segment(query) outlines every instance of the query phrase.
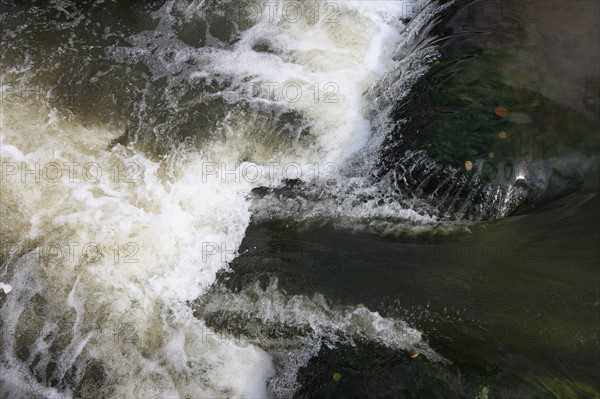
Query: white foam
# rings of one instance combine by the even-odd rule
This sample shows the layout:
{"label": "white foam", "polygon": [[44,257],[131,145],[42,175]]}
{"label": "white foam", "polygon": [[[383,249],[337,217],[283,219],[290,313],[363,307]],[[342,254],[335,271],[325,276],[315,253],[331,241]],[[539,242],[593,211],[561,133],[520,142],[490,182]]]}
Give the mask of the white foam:
{"label": "white foam", "polygon": [[11,285],[0,282],[0,290],[4,291],[5,294],[7,294],[11,292],[12,291],[12,287]]}
{"label": "white foam", "polygon": [[[383,317],[377,312],[371,311],[362,305],[354,306],[331,306],[323,295],[315,294],[311,297],[303,295],[289,295],[279,289],[277,279],[273,279],[263,290],[258,283],[244,287],[239,293],[226,290],[216,290],[198,305],[204,314],[215,316],[217,320],[222,313],[226,324],[244,325],[249,341],[259,343],[279,357],[277,377],[270,383],[270,392],[275,397],[290,397],[299,386],[296,380],[297,371],[307,364],[310,359],[318,353],[323,344],[331,347],[340,342],[354,345],[355,340],[364,339],[387,347],[393,350],[401,350],[416,349],[432,360],[445,361],[433,351],[423,339],[420,332],[402,321]],[[286,333],[286,329],[302,330],[304,334],[295,336],[291,333]],[[275,338],[269,334],[275,328],[277,333]],[[227,309],[223,309],[222,303],[227,303]]]}
{"label": "white foam", "polygon": [[[168,160],[169,165],[155,162],[136,150],[118,145],[107,151],[107,144],[121,133],[66,121],[56,112],[38,104],[7,104],[3,110],[2,161],[29,168],[54,162],[79,164],[74,180],[65,172],[57,182],[15,176],[2,185],[3,205],[21,207],[24,211],[14,216],[13,224],[28,233],[19,238],[35,248],[1,273],[16,288],[1,307],[2,319],[17,324],[35,295],[43,297],[44,328],[51,328],[51,334],[38,331],[28,359],[20,359],[14,354],[25,338],[14,335],[3,341],[2,364],[8,368],[2,380],[9,389],[22,385],[26,392],[50,397],[71,396],[73,392],[48,388],[29,375],[29,365],[44,373],[52,361],[60,365],[49,377],[61,379],[74,367],[80,372],[74,379],[81,382],[86,365],[98,361],[110,379],[103,394],[116,397],[266,397],[268,380],[276,373],[271,357],[257,345],[220,338],[192,313],[186,302],[202,297],[237,250],[251,218],[249,195],[253,187],[273,184],[267,175],[252,183],[247,179],[223,180],[219,174],[206,177],[202,170],[206,163],[239,164],[246,146],[256,147],[257,161],[298,162],[305,170],[315,163],[341,163],[367,143],[371,128],[363,109],[366,105],[363,94],[392,64],[393,51],[401,39],[399,16],[405,16],[407,2],[342,1],[338,24],[264,21],[243,33],[239,42],[229,49],[192,49],[173,36],[172,1],[154,15],[161,17],[157,30],[129,38],[135,48],[114,48],[107,51],[120,61],[145,61],[156,78],[164,76],[173,82],[192,81],[199,76],[228,75],[235,90],[248,80],[258,83],[298,83],[304,95],[294,103],[259,96],[252,101],[274,103],[296,111],[308,120],[316,142],[271,154],[245,135],[248,121],[243,118],[230,122],[228,139],[211,141],[202,151]],[[279,318],[295,311],[294,323],[319,322],[319,328],[353,329],[357,319],[365,319],[369,327],[359,327],[359,333],[399,348],[421,339],[418,334],[363,308],[335,315],[338,319],[327,321],[327,314],[315,313],[316,306],[303,306],[280,310]],[[49,353],[48,343],[62,340],[57,323],[65,317],[74,322],[58,353]],[[83,178],[82,167],[91,162],[104,173],[92,179]],[[114,177],[114,169],[122,171],[133,164],[135,173],[133,182]],[[328,83],[337,87],[336,103],[321,102]],[[70,248],[66,258],[45,252],[53,243]],[[256,53],[251,46],[262,41],[270,43],[274,53]],[[201,66],[178,73],[189,56],[201,61]],[[158,56],[170,51],[177,53],[169,65]],[[315,102],[310,87],[318,83],[320,100]],[[272,317],[267,308],[259,310],[263,318]],[[93,242],[93,252],[82,251]]]}
{"label": "white foam", "polygon": [[[41,253],[39,263],[48,286],[38,291],[56,310],[45,316],[49,320],[62,317],[63,308],[75,313],[77,322],[96,330],[129,322],[134,323],[141,346],[150,345],[145,349],[157,355],[144,360],[157,365],[141,368],[137,365],[144,357],[133,344],[106,339],[103,331],[99,342],[93,342],[79,330],[59,361],[64,370],[54,372],[62,375],[85,352],[85,356],[100,359],[110,375],[120,381],[115,396],[216,396],[228,391],[231,396],[253,397],[266,395],[265,381],[272,373],[269,356],[259,348],[220,341],[211,337],[204,323],[191,316],[184,302],[198,298],[215,279],[216,272],[226,265],[221,256],[222,250],[235,250],[235,244],[241,241],[250,216],[245,195],[250,188],[246,183],[223,184],[220,180],[200,182],[195,163],[181,166],[181,180],[165,184],[160,181],[159,165],[138,153],[118,147],[108,153],[94,143],[110,134],[63,122],[45,128],[42,135],[33,137],[36,128],[43,124],[43,113],[36,115],[31,106],[10,108],[11,114],[16,120],[29,122],[10,124],[3,139],[19,151],[3,151],[2,162],[16,162],[12,154],[26,154],[29,169],[55,161],[84,163],[93,161],[103,172],[98,182],[87,182],[75,173],[73,183],[66,172],[59,182],[36,181],[36,175],[10,176],[3,185],[3,194],[12,192],[26,194],[2,199],[7,202],[19,201],[34,214],[31,220],[21,220],[23,230],[28,231],[27,240],[38,243]],[[27,301],[20,289],[27,279],[19,280],[18,274],[39,266],[34,261],[15,268],[11,283],[18,289],[3,308],[1,313],[12,312],[18,318],[21,312],[10,307]],[[139,181],[134,184],[115,180],[110,171],[116,165],[140,165]],[[44,249],[56,244],[73,249],[57,260],[44,256]],[[203,373],[210,383],[203,385],[176,373]],[[102,257],[97,259],[82,250],[89,242],[99,246]],[[5,354],[10,357],[16,345],[15,339],[5,341]],[[175,334],[186,336],[177,350],[170,342]],[[62,147],[66,131],[70,136],[72,147]],[[159,314],[171,314],[168,321],[155,322]],[[197,366],[188,367],[180,362],[184,357]],[[203,243],[218,243],[208,253]],[[68,295],[49,295],[67,290]],[[162,377],[151,376],[154,368]],[[17,359],[4,359],[19,365]],[[121,253],[117,259],[115,244]],[[122,355],[115,347],[122,346]]]}
{"label": "white foam", "polygon": [[[315,157],[322,162],[342,162],[353,153],[364,146],[370,135],[370,126],[363,112],[365,105],[363,92],[391,66],[393,50],[401,38],[402,23],[396,18],[405,11],[407,2],[396,1],[390,2],[351,1],[339,3],[339,23],[326,23],[322,14],[319,23],[290,23],[283,19],[273,22],[265,20],[244,32],[232,51],[224,50],[214,52],[208,68],[213,73],[226,74],[236,78],[239,82],[251,76],[252,82],[264,85],[271,81],[283,87],[287,84],[298,84],[302,90],[298,101],[285,105],[298,111],[314,122],[313,130],[318,136],[320,150],[304,157]],[[257,53],[251,49],[254,43],[270,43],[274,54]],[[281,100],[285,97],[274,88],[275,97]],[[315,101],[317,91],[320,99]],[[281,18],[282,13],[274,13]],[[268,93],[264,89],[263,97]]]}

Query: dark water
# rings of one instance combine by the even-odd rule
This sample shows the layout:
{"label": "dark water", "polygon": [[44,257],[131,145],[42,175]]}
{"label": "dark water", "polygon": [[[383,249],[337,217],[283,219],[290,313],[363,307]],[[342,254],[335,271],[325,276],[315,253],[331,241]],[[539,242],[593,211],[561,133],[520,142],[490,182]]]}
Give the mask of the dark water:
{"label": "dark water", "polygon": [[[338,41],[304,37],[282,22],[280,31],[251,31],[256,22],[244,12],[256,3],[248,1],[230,13],[232,3],[187,1],[145,2],[1,2],[3,102],[3,162],[34,158],[48,148],[45,159],[120,160],[125,166],[143,164],[143,184],[108,184],[79,191],[76,186],[17,185],[3,174],[0,281],[13,284],[14,292],[0,295],[2,338],[3,395],[7,397],[218,397],[445,398],[600,398],[599,152],[600,148],[600,5],[585,0],[416,2],[400,14],[405,24],[389,69],[364,88],[342,91],[346,99],[364,95],[365,104],[294,106],[266,98],[226,97],[254,79],[313,79],[312,69],[345,83],[367,79],[359,67],[351,78],[330,73],[328,57],[354,66],[364,55],[356,23],[371,34],[367,10],[342,15],[348,29],[322,28]],[[350,117],[363,111],[367,115],[369,135],[363,147],[335,167],[335,178],[319,181],[296,179],[239,186],[201,185],[194,157],[213,162],[332,161],[327,154],[349,146],[343,133],[361,122]],[[76,266],[66,261],[27,262],[32,251],[59,239],[139,245],[140,262],[133,266],[81,256]],[[90,341],[83,323],[92,323],[101,335],[133,327],[128,340]],[[41,121],[12,105],[33,109],[48,101],[47,118]],[[216,241],[224,262],[206,263]],[[211,336],[235,337],[236,347],[227,340],[204,339],[208,330]],[[309,50],[329,46],[321,59]],[[307,47],[295,54],[288,49],[301,42]],[[52,117],[66,123],[53,129]]]}
{"label": "dark water", "polygon": [[[462,169],[465,161],[472,161],[485,180],[503,184],[523,178],[528,193],[515,214],[497,222],[476,225],[451,234],[398,235],[382,238],[380,234],[355,233],[326,226],[291,229],[276,223],[261,223],[249,226],[238,258],[232,263],[233,273],[222,275],[223,285],[236,292],[253,281],[267,286],[274,278],[289,295],[322,294],[334,303],[345,305],[363,304],[385,316],[405,319],[425,333],[432,346],[453,363],[442,367],[413,360],[367,342],[321,350],[298,375],[302,385],[297,397],[489,397],[507,398],[598,397],[599,353],[599,260],[598,135],[598,50],[593,43],[597,40],[598,5],[591,2],[475,2],[448,14],[437,28],[442,56],[395,111],[397,118],[408,118],[396,134],[390,135],[382,157],[384,170],[395,167],[399,154],[410,149],[423,150],[435,161]],[[520,161],[529,165],[520,178],[514,169]],[[506,107],[510,117],[496,115],[495,108]]]}
{"label": "dark water", "polygon": [[[493,224],[472,228],[470,232],[439,236],[397,237],[386,239],[370,234],[355,234],[326,227],[296,231],[273,225],[250,226],[241,249],[245,253],[233,262],[233,273],[224,275],[222,284],[235,291],[257,281],[266,286],[276,277],[279,287],[291,295],[322,294],[336,304],[347,305],[363,304],[387,317],[402,318],[423,331],[434,348],[454,363],[442,367],[425,364],[416,365],[405,355],[364,343],[332,350],[324,348],[299,375],[306,385],[297,395],[337,397],[475,397],[485,387],[490,388],[490,397],[595,397],[597,390],[598,356],[598,247],[598,197],[592,194],[574,194],[527,215],[509,217]],[[337,371],[344,377],[338,383],[330,378]]]}

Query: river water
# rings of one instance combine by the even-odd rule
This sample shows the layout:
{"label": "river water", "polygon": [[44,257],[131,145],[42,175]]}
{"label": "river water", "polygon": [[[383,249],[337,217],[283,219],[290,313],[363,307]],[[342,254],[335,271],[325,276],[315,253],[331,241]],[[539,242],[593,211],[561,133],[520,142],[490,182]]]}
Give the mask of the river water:
{"label": "river water", "polygon": [[297,2],[171,0],[122,2],[117,1],[1,1],[0,114],[2,168],[0,281],[13,289],[0,295],[1,353],[0,392],[7,397],[276,397],[569,398],[598,397],[599,348],[598,201],[598,5],[588,1],[512,2],[442,2],[421,0]]}

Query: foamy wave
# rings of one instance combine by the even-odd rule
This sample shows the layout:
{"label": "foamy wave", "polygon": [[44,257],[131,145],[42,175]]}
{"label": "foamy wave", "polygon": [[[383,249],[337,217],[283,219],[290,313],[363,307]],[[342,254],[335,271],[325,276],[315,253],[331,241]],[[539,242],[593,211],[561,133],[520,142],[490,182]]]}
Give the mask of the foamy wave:
{"label": "foamy wave", "polygon": [[[176,93],[198,78],[213,77],[221,87],[211,94],[224,98],[227,90],[237,92],[247,82],[264,86],[270,82],[298,85],[303,94],[297,101],[281,101],[260,93],[244,101],[249,108],[231,108],[200,149],[183,145],[174,153],[144,153],[133,143],[128,146],[118,144],[122,131],[79,123],[75,115],[32,102],[3,103],[2,158],[3,165],[2,212],[11,216],[11,228],[2,226],[2,233],[16,249],[1,252],[5,260],[0,278],[15,288],[2,302],[1,314],[6,333],[2,340],[3,392],[16,395],[146,397],[259,397],[293,393],[295,371],[316,353],[311,339],[360,336],[400,349],[412,344],[423,346],[419,332],[398,321],[384,319],[363,307],[349,310],[329,309],[321,299],[297,298],[282,302],[276,287],[260,293],[267,302],[251,303],[243,296],[221,298],[210,304],[218,309],[255,312],[256,317],[300,326],[309,325],[314,334],[304,337],[309,349],[285,370],[275,367],[267,342],[248,336],[238,340],[218,337],[201,314],[194,316],[188,303],[205,295],[238,248],[251,218],[251,192],[255,187],[279,185],[268,174],[256,179],[222,179],[222,174],[205,174],[206,163],[233,165],[236,173],[249,158],[252,162],[296,163],[306,171],[316,162],[341,164],[368,142],[371,132],[364,93],[392,64],[408,2],[342,2],[338,23],[315,22],[263,21],[241,32],[238,42],[198,49],[177,38],[175,13],[183,6],[189,18],[202,6],[198,3],[168,1],[155,14],[157,28],[128,37],[129,46],[110,46],[105,53],[116,63],[145,65],[154,83],[165,78],[167,109],[176,116],[159,125],[168,131],[170,121],[179,122],[187,110]],[[256,128],[257,114],[283,109],[300,117],[310,134],[284,138],[281,131]],[[141,124],[137,136],[161,130],[141,119],[162,111],[163,102],[153,103],[146,92],[135,106]],[[286,388],[267,390],[268,381],[285,381]],[[258,43],[267,43],[271,52],[255,50]],[[381,212],[411,212],[390,206]],[[321,102],[334,93],[337,102]],[[103,79],[104,74],[95,74],[94,81]],[[19,79],[35,79],[26,73]]]}

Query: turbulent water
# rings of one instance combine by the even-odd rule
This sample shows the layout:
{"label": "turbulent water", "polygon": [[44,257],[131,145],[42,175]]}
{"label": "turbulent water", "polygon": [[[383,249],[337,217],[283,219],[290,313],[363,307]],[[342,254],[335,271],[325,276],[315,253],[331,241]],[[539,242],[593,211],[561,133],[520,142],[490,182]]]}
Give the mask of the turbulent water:
{"label": "turbulent water", "polygon": [[[425,0],[316,2],[236,0],[104,1],[0,1],[0,128],[2,172],[0,279],[0,320],[2,326],[0,392],[7,397],[291,397],[301,388],[298,373],[323,349],[361,341],[398,351],[416,350],[441,365],[449,362],[430,347],[419,330],[400,318],[385,317],[363,305],[344,306],[332,303],[324,294],[289,294],[272,278],[265,284],[250,282],[234,291],[216,283],[235,257],[251,222],[310,225],[327,222],[336,228],[417,234],[434,231],[466,231],[474,222],[500,218],[515,210],[529,194],[522,184],[487,183],[477,175],[442,165],[418,151],[399,151],[388,142],[404,121],[394,119],[395,106],[440,56],[428,31],[447,6]],[[519,166],[516,181],[538,173]]]}
{"label": "turbulent water", "polygon": [[[411,63],[397,64],[415,39],[418,22],[408,28],[403,24],[417,14],[424,25],[435,7],[413,1],[314,3],[283,2],[276,4],[176,0],[163,3],[115,4],[101,1],[85,4],[67,1],[2,5],[2,224],[3,260],[1,279],[14,289],[2,302],[2,394],[10,396],[79,397],[93,395],[120,397],[285,397],[297,390],[296,372],[325,344],[362,337],[396,349],[418,348],[436,358],[416,330],[400,320],[386,319],[364,307],[331,308],[323,297],[288,296],[273,283],[266,291],[251,286],[244,293],[216,295],[198,308],[189,305],[205,295],[217,275],[235,255],[251,218],[282,218],[299,212],[296,205],[265,197],[253,204],[253,189],[279,186],[286,181],[300,181],[347,197],[337,205],[325,202],[303,208],[302,217],[329,216],[352,218],[390,217],[428,224],[433,218],[383,198],[356,165],[347,162],[385,127],[374,124],[372,88],[387,72],[395,75],[397,96],[425,69],[427,60],[418,57]],[[275,322],[289,327],[289,332],[275,338],[244,324],[231,331],[213,331],[205,324],[204,315],[222,311],[253,313],[257,324]]]}

